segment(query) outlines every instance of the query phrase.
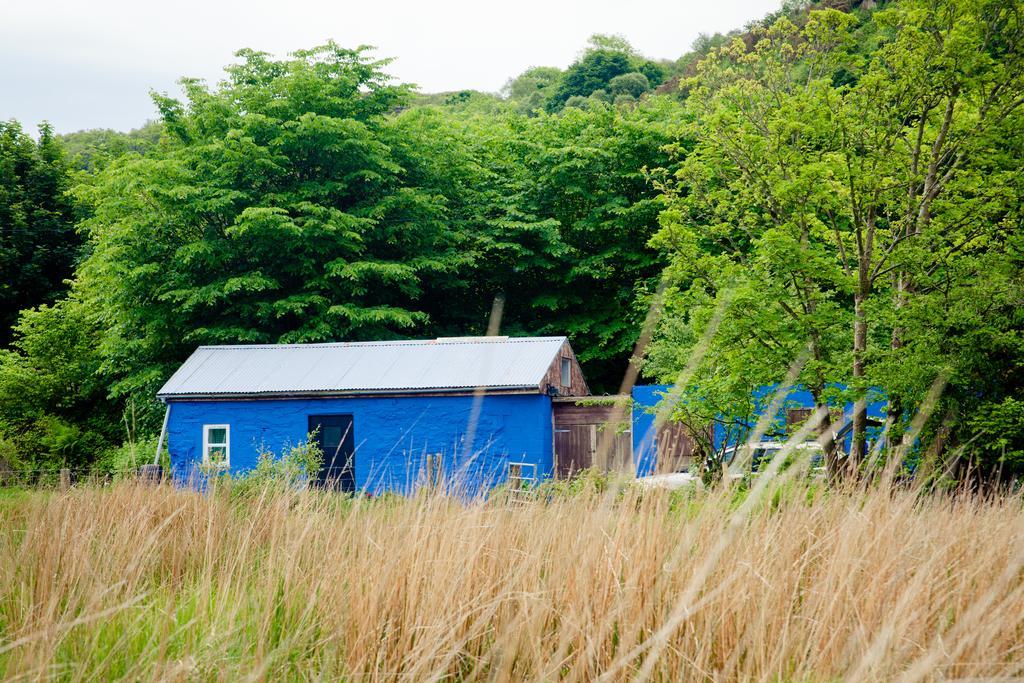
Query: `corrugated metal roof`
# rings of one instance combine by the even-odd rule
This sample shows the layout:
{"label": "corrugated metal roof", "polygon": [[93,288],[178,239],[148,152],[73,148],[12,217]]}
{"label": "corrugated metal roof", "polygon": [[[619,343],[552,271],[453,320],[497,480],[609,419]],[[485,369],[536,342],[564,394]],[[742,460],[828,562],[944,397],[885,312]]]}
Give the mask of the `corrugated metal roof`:
{"label": "corrugated metal roof", "polygon": [[424,340],[277,345],[202,346],[195,351],[158,392],[158,397],[355,393],[464,390],[478,388],[508,389],[537,387],[565,341],[565,337],[461,337]]}

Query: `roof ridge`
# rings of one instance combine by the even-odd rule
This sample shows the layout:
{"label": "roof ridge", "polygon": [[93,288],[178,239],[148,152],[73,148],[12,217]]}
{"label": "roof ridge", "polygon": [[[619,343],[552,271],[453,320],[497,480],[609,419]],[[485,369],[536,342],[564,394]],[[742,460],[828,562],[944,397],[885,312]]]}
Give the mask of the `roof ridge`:
{"label": "roof ridge", "polygon": [[196,349],[267,349],[360,346],[366,347],[375,346],[420,345],[469,345],[485,343],[491,344],[506,343],[531,343],[548,342],[568,339],[564,336],[528,337],[510,337],[498,338],[486,336],[470,337],[420,339],[357,341],[325,342],[291,343],[232,344],[210,345],[200,345]]}

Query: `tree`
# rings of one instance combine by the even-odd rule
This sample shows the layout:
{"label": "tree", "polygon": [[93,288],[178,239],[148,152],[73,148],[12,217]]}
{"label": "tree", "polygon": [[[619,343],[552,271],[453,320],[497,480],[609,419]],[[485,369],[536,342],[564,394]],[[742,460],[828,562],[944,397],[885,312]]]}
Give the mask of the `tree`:
{"label": "tree", "polygon": [[657,229],[659,206],[642,168],[672,164],[664,148],[683,112],[677,104],[664,98],[652,98],[642,106],[620,111],[602,104],[532,119],[520,132],[510,155],[523,161],[511,177],[514,183],[505,193],[515,198],[515,218],[532,226],[520,239],[530,239],[542,228],[552,241],[541,254],[527,262],[498,261],[488,266],[501,276],[500,286],[505,293],[509,330],[543,334],[569,334],[594,390],[617,391],[646,311],[636,305],[638,295],[654,288],[665,261],[647,243]]}
{"label": "tree", "polygon": [[[889,347],[898,358],[910,331],[904,328],[901,311],[912,297],[927,293],[937,277],[945,281],[957,271],[955,263],[961,255],[980,249],[1003,230],[1000,223],[1015,200],[1009,183],[988,184],[983,175],[1017,173],[993,144],[997,140],[1019,140],[1020,92],[1024,84],[1024,23],[1016,3],[984,0],[950,0],[942,3],[908,2],[876,15],[876,20],[896,33],[836,108],[848,173],[850,216],[857,240],[854,346],[854,378],[868,376],[868,300],[882,284],[891,286],[891,303],[895,310]],[[854,456],[863,455],[864,399],[860,400],[854,414]],[[891,419],[898,419],[909,402],[906,392],[892,392]],[[956,281],[973,288],[979,283],[977,273]]]}
{"label": "tree", "polygon": [[[844,360],[847,283],[836,259],[830,229],[817,209],[835,203],[829,122],[821,93],[832,86],[818,79],[784,94],[786,61],[814,56],[819,43],[807,42],[798,53],[788,53],[793,25],[783,19],[749,54],[739,40],[704,63],[688,103],[697,116],[696,127],[684,134],[699,141],[674,176],[662,183],[668,207],[662,216],[663,229],[654,242],[673,254],[668,296],[682,300],[668,309],[689,317],[689,308],[706,311],[694,320],[712,320],[710,310],[721,309],[722,322],[707,355],[692,381],[701,386],[701,404],[737,406],[742,414],[750,414],[750,379],[757,385],[779,383],[806,348],[810,357],[797,378],[809,389],[820,407],[836,399],[830,386],[849,377],[841,369]],[[677,373],[659,347],[675,343],[662,332],[652,351],[652,371],[664,377]],[[826,444],[829,466],[834,471],[837,461],[834,446]],[[744,379],[740,382],[708,378],[718,374]],[[846,21],[837,13],[819,18],[824,21]],[[680,326],[669,319],[663,329]],[[821,431],[829,434],[827,420]]]}
{"label": "tree", "polygon": [[446,197],[446,220],[471,264],[426,282],[422,300],[430,320],[424,329],[437,334],[484,333],[494,296],[504,295],[503,332],[517,334],[568,334],[581,359],[593,390],[617,391],[645,312],[635,306],[637,293],[653,286],[663,264],[657,252],[645,244],[658,228],[655,192],[639,169],[671,163],[663,148],[671,139],[672,122],[682,114],[679,104],[655,97],[634,109],[621,111],[600,103],[554,115],[485,117],[421,110],[405,112],[394,122],[407,146],[401,160],[410,178],[432,192]]}
{"label": "tree", "polygon": [[58,136],[71,166],[78,169],[93,172],[112,160],[129,153],[144,154],[158,144],[163,131],[162,124],[151,120],[141,127],[125,133],[109,129],[96,129],[84,130]]}
{"label": "tree", "polygon": [[75,230],[75,208],[67,195],[68,179],[63,153],[48,124],[40,126],[38,142],[24,133],[17,122],[0,122],[0,346],[10,343],[10,330],[20,310],[56,300],[66,289],[65,280],[71,276],[73,265],[79,253],[81,241]]}
{"label": "tree", "polygon": [[562,77],[562,71],[555,67],[531,67],[517,77],[509,80],[503,88],[502,94],[516,106],[517,111],[524,114],[530,114],[543,109],[546,101],[552,96]]}
{"label": "tree", "polygon": [[[1003,252],[994,247],[1018,195],[1009,177],[986,188],[980,174],[1012,174],[1012,166],[991,140],[1015,138],[1021,90],[1020,19],[1008,3],[951,0],[940,4],[906,2],[874,17],[889,29],[889,39],[864,61],[853,39],[854,18],[835,11],[812,12],[802,30],[784,18],[760,33],[752,51],[740,40],[712,53],[699,67],[697,83],[688,101],[698,116],[698,146],[673,183],[666,185],[669,208],[660,240],[681,259],[705,264],[682,288],[712,284],[714,297],[753,278],[764,288],[768,303],[748,309],[763,338],[808,342],[812,359],[802,378],[820,401],[829,382],[850,385],[854,399],[852,462],[859,462],[865,453],[867,395],[871,387],[882,387],[890,401],[890,422],[895,431],[937,374],[959,362],[944,353],[925,365],[933,374],[925,380],[907,362],[907,338],[935,341],[935,333],[909,316],[910,302],[925,306],[928,293],[978,289],[980,272],[960,258],[1001,261]],[[848,351],[843,355],[837,345],[845,336]],[[793,357],[793,345],[778,361]],[[777,362],[775,372],[780,377],[785,363]],[[718,260],[714,276],[704,276]]]}
{"label": "tree", "polygon": [[[564,73],[547,98],[546,106],[547,112],[556,112],[565,107],[571,98],[590,97],[598,90],[612,93],[607,99],[610,103],[617,95],[628,94],[635,98],[664,81],[667,72],[664,66],[642,57],[621,35],[594,34],[590,39],[587,46],[580,56]],[[612,88],[612,80],[630,73],[630,78],[620,80],[617,88]],[[574,100],[574,107],[580,106],[580,100]],[[643,90],[637,88],[643,82]]]}
{"label": "tree", "polygon": [[405,100],[408,88],[389,84],[382,62],[368,59],[365,49],[347,50],[331,43],[281,61],[244,49],[219,88],[212,90],[198,81],[184,80],[187,101],[155,96],[166,133],[166,143],[146,157],[122,157],[76,191],[94,212],[84,225],[91,238],[91,253],[80,269],[81,295],[106,330],[100,345],[116,396],[138,392],[149,398],[176,365],[199,343],[288,342],[385,338],[420,329],[428,317],[417,303],[425,278],[455,268],[465,258],[444,228],[445,199],[410,184],[394,150],[398,144],[384,116]]}
{"label": "tree", "polygon": [[633,72],[617,76],[609,81],[608,89],[611,94],[616,97],[620,95],[627,95],[637,99],[650,89],[650,83],[644,74],[637,72]]}
{"label": "tree", "polygon": [[633,71],[628,55],[621,52],[602,49],[594,49],[585,53],[583,57],[568,68],[546,104],[547,111],[552,112],[560,110],[569,98],[575,96],[588,97],[596,90],[605,88],[614,77]]}
{"label": "tree", "polygon": [[629,57],[638,58],[639,54],[626,38],[620,34],[605,34],[597,33],[591,35],[584,51],[584,55],[593,52],[613,52],[620,53]]}
{"label": "tree", "polygon": [[16,327],[12,348],[0,352],[0,440],[12,443],[21,461],[15,464],[32,469],[87,466],[124,437],[120,406],[108,399],[106,379],[100,371],[103,360],[97,347],[100,331],[95,319],[73,294],[51,306],[46,304],[24,312]]}

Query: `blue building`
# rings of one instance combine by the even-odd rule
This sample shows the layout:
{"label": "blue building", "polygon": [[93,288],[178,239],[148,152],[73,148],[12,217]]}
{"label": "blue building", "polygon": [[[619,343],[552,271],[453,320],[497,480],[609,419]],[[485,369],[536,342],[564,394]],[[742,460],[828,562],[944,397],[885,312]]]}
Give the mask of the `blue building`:
{"label": "blue building", "polygon": [[[671,387],[660,385],[636,385],[629,396],[592,397],[573,351],[565,338],[464,337],[427,340],[285,345],[206,346],[198,348],[157,394],[167,407],[165,427],[173,477],[182,483],[203,478],[211,469],[242,473],[253,468],[262,452],[280,453],[313,435],[326,456],[319,483],[346,491],[409,492],[423,481],[444,478],[473,494],[511,479],[527,484],[589,468],[644,476],[687,466],[695,445],[682,426],[670,422],[657,427],[654,412]],[[778,427],[803,420],[813,403],[808,392],[797,388],[790,393]],[[873,402],[868,409],[871,417],[884,416],[884,402]],[[767,401],[772,388],[763,388],[755,397]],[[725,436],[717,429],[713,440],[721,448]]]}
{"label": "blue building", "polygon": [[[671,391],[671,385],[636,385],[632,391],[633,406],[632,417],[633,447],[637,476],[646,476],[662,471],[675,471],[687,465],[694,445],[679,424],[667,423],[658,428],[654,417],[659,405]],[[789,427],[804,422],[810,415],[815,406],[813,396],[805,387],[796,386],[787,393],[782,408],[776,416],[765,439],[772,440],[783,437]],[[880,427],[886,416],[887,402],[877,394],[866,406],[869,423],[868,435],[869,443],[880,436]],[[777,386],[764,386],[754,391],[755,419],[767,408],[776,390]],[[712,434],[712,443],[716,449],[736,445],[735,436],[730,441],[721,426],[716,425]],[[837,424],[848,428],[853,409],[852,401],[835,407],[838,414],[833,416]],[[847,428],[842,434],[841,448],[848,451],[853,437]],[[747,426],[753,428],[753,422]],[[747,437],[741,432],[741,438]]]}
{"label": "blue building", "polygon": [[475,491],[513,478],[536,481],[555,474],[554,433],[558,403],[590,394],[574,353],[565,338],[466,337],[428,340],[282,345],[206,346],[198,348],[157,393],[167,407],[166,432],[173,477],[184,482],[212,469],[241,473],[254,467],[261,452],[281,452],[314,436],[326,454],[320,482],[347,491],[409,491],[426,477],[445,477]]}

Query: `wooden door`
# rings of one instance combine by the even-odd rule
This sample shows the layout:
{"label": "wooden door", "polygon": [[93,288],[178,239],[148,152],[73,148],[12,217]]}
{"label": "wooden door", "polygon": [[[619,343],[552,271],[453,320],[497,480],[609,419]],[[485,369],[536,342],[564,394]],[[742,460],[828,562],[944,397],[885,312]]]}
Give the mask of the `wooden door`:
{"label": "wooden door", "polygon": [[632,435],[629,411],[619,409],[612,403],[589,404],[575,401],[556,401],[553,406],[554,428],[554,447],[557,476],[566,477],[583,469],[592,468],[602,471],[633,472],[632,445]]}
{"label": "wooden door", "polygon": [[323,452],[323,461],[317,483],[322,487],[347,492],[355,491],[353,415],[311,415],[308,419],[309,434],[315,432],[317,441]]}
{"label": "wooden door", "polygon": [[566,425],[554,427],[554,448],[557,471],[557,475],[561,478],[568,477],[584,469],[590,468],[593,464],[594,447],[589,425]]}
{"label": "wooden door", "polygon": [[656,451],[657,455],[657,472],[662,473],[684,472],[688,471],[692,463],[696,444],[682,424],[667,422],[658,430]]}

